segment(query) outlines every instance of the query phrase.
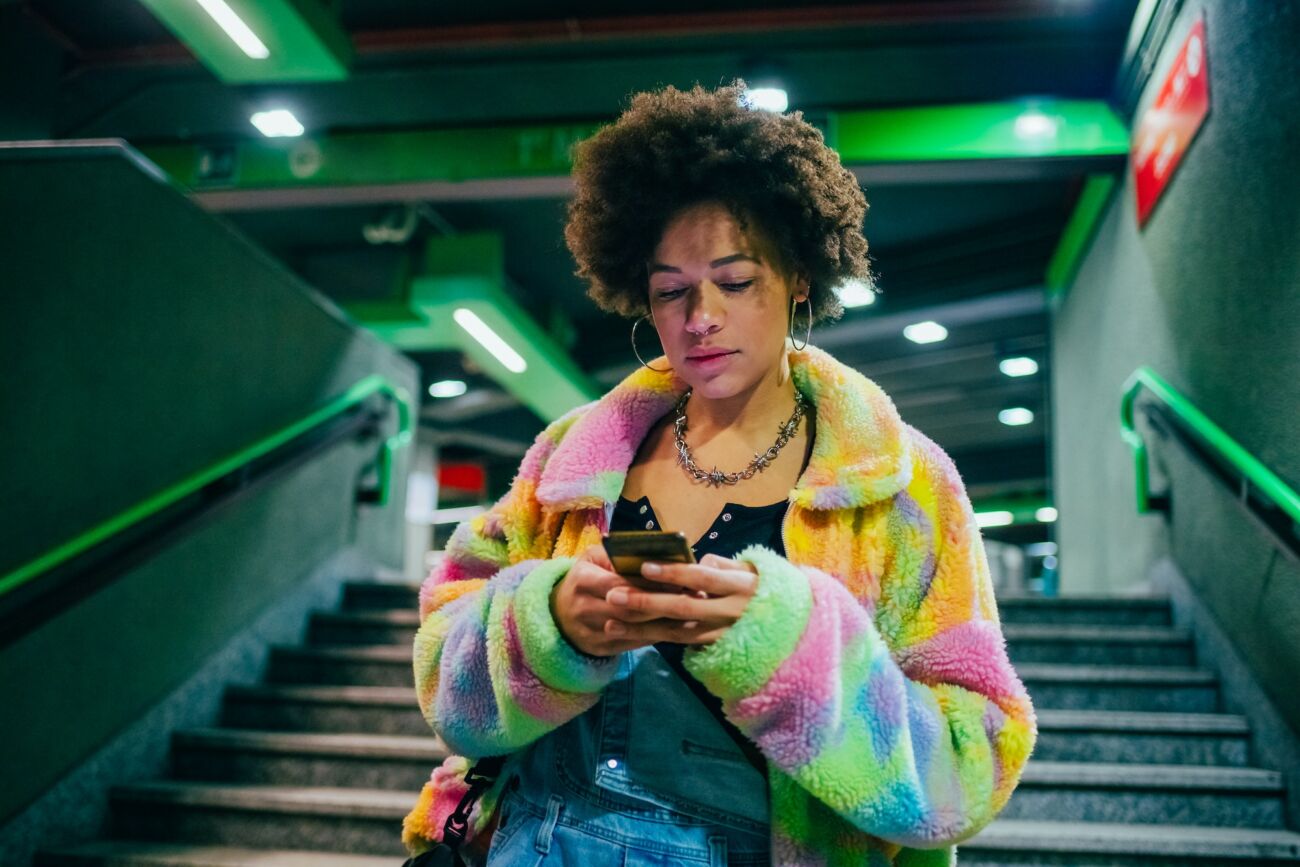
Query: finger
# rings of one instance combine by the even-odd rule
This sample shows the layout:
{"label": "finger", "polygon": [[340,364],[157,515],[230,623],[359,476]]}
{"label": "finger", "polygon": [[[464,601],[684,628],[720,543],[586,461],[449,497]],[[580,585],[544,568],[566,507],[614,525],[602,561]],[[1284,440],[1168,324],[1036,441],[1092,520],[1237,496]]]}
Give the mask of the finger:
{"label": "finger", "polygon": [[703,591],[712,597],[737,594],[751,596],[756,585],[757,576],[746,569],[720,568],[698,564],[647,563],[643,565],[643,574],[652,580],[677,586],[693,591]]}
{"label": "finger", "polygon": [[724,620],[736,620],[749,600],[739,595],[703,599],[680,593],[648,593],[631,589],[614,588],[607,594],[606,601],[616,612],[616,616],[627,622],[643,622],[660,618],[679,621]]}
{"label": "finger", "polygon": [[747,561],[742,561],[725,558],[713,553],[708,553],[698,562],[702,565],[717,568],[747,571],[753,574],[757,574],[757,569],[753,564]]}
{"label": "finger", "polygon": [[605,635],[612,640],[632,643],[635,647],[658,642],[668,642],[682,644],[709,644],[725,633],[729,625],[712,622],[705,622],[690,626],[683,623],[667,620],[659,620],[642,623],[627,623],[612,619],[605,623]]}
{"label": "finger", "polygon": [[581,556],[582,559],[586,559],[605,570],[612,572],[614,571],[613,565],[603,544],[592,544],[586,548]]}

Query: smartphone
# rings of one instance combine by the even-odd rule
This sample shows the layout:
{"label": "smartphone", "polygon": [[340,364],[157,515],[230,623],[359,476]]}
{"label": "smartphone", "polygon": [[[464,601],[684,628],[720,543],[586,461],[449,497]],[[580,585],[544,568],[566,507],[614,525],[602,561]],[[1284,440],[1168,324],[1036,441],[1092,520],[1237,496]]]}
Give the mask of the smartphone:
{"label": "smartphone", "polygon": [[603,537],[603,545],[616,572],[625,577],[646,580],[640,573],[643,562],[652,561],[674,563],[694,563],[695,559],[689,543],[684,534],[678,531],[648,531],[620,531],[612,532]]}

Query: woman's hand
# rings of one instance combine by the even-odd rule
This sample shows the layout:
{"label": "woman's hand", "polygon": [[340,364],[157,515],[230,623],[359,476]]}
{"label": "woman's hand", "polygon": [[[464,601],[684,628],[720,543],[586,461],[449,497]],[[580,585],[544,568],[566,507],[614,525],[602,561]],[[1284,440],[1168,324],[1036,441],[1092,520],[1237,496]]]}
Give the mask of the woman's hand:
{"label": "woman's hand", "polygon": [[606,588],[604,599],[614,613],[604,622],[604,633],[609,639],[621,642],[621,649],[630,649],[663,641],[683,644],[702,645],[715,641],[741,616],[757,587],[757,573],[751,564],[708,554],[697,564],[645,563],[641,572],[647,579],[680,589],[661,592],[643,590],[621,581]]}
{"label": "woman's hand", "polygon": [[611,656],[636,646],[605,630],[606,622],[611,618],[619,616],[619,612],[606,601],[606,595],[614,587],[630,587],[628,580],[613,571],[613,567],[603,546],[596,544],[588,547],[580,554],[563,579],[556,583],[551,593],[550,601],[552,615],[561,633],[574,647],[590,656]]}

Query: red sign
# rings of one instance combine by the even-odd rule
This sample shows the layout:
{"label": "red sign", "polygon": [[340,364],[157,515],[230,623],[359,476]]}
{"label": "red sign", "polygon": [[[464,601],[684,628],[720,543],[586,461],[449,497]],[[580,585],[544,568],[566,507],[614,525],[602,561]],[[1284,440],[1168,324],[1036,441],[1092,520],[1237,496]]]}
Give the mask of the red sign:
{"label": "red sign", "polygon": [[1131,160],[1134,176],[1139,227],[1144,225],[1209,111],[1209,92],[1204,15],[1191,28],[1156,98],[1140,119],[1132,143]]}

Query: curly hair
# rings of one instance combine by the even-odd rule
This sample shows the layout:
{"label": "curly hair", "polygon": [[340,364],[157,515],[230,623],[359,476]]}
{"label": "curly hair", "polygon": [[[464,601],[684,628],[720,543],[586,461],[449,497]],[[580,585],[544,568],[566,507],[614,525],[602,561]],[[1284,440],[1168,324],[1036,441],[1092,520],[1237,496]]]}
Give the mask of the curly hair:
{"label": "curly hair", "polygon": [[722,202],[746,231],[751,218],[779,253],[778,269],[789,276],[797,272],[807,275],[814,321],[837,318],[843,311],[833,286],[853,278],[872,284],[866,241],[861,229],[868,205],[855,176],[841,164],[838,154],[826,144],[821,131],[804,120],[801,111],[782,114],[751,108],[746,83],[740,78],[709,92],[697,83],[689,92],[672,87],[634,94],[628,109],[614,122],[575,146],[573,175],[576,191],[568,205],[565,238],[578,266],[574,274],[589,281],[588,294],[603,310],[631,317],[648,313],[648,281],[646,265],[671,217],[682,208],[708,199]]}

